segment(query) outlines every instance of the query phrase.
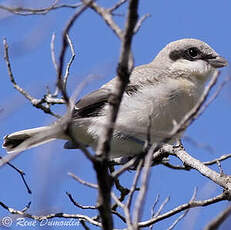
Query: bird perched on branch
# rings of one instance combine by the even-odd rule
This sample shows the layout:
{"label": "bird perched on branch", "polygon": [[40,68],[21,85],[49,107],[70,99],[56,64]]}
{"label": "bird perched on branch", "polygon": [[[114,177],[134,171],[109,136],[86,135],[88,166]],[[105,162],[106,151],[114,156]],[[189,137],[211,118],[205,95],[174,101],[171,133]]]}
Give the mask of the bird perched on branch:
{"label": "bird perched on branch", "polygon": [[[206,43],[196,39],[183,39],[169,43],[165,48],[163,48],[151,63],[135,67],[130,76],[130,81],[126,88],[122,98],[111,142],[110,155],[111,158],[134,155],[142,152],[143,144],[147,137],[147,128],[150,124],[150,143],[158,143],[168,136],[172,130],[197,103],[204,90],[207,81],[218,69],[227,65],[227,61],[219,55]],[[67,132],[66,128],[62,128],[63,118],[48,126],[25,130],[13,133],[9,135],[5,136],[3,146],[9,152],[19,152],[55,139],[64,139],[69,141],[63,146],[66,148],[78,148],[77,144],[72,142],[70,136],[74,137],[80,143],[86,146],[90,146],[96,149],[98,140],[106,123],[105,124],[108,107],[108,99],[111,93],[111,89],[115,86],[116,79],[114,78],[99,89],[85,96],[77,102],[71,116]],[[172,143],[183,134],[179,134],[171,139]]]}

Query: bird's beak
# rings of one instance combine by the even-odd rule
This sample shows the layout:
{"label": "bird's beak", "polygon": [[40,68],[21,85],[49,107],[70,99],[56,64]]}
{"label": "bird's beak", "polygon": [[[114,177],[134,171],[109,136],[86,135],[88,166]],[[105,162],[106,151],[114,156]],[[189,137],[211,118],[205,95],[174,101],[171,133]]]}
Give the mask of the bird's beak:
{"label": "bird's beak", "polygon": [[219,68],[224,67],[228,65],[228,63],[226,59],[220,56],[216,56],[215,58],[212,58],[207,61],[215,68]]}

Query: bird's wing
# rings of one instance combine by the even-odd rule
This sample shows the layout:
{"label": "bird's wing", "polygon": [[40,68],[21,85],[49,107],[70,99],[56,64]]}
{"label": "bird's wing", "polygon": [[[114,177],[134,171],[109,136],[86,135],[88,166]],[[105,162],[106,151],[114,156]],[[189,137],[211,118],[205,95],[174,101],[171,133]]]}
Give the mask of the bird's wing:
{"label": "bird's wing", "polygon": [[107,102],[110,95],[110,90],[105,88],[101,88],[97,90],[90,93],[82,98],[76,103],[75,108],[73,112],[73,118],[77,119],[80,118],[84,118],[93,117],[97,116],[97,115],[102,108]]}
{"label": "bird's wing", "polygon": [[[113,88],[116,84],[117,78],[116,80],[116,77],[104,85],[99,89],[85,96],[79,100],[76,104],[75,109],[73,112],[73,117],[74,119],[83,118],[95,117],[99,115],[99,113],[103,107],[108,101],[109,95],[110,97],[112,86]],[[130,96],[138,91],[145,85],[150,84],[154,82],[158,82],[159,80],[159,74],[157,74],[156,69],[152,65],[146,64],[147,65],[142,65],[134,68],[131,74],[130,78],[130,82],[127,86],[124,93]]]}
{"label": "bird's wing", "polygon": [[[82,118],[97,117],[99,113],[102,108],[108,101],[109,97],[111,94],[111,90],[105,87],[104,87],[90,93],[82,98],[76,103],[75,108],[73,112],[73,118],[75,119]],[[135,93],[139,90],[140,86],[136,85],[133,85],[129,84],[125,89],[125,93],[128,95]]]}

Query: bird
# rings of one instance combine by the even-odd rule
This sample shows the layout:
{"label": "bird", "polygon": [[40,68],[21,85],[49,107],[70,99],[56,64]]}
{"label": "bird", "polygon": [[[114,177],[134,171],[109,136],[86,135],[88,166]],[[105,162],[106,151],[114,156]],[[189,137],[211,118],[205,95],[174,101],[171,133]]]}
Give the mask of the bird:
{"label": "bird", "polygon": [[[144,143],[147,138],[147,129],[150,125],[150,144],[158,144],[169,135],[175,125],[180,123],[187,113],[189,113],[199,100],[204,91],[207,83],[213,74],[217,73],[219,68],[227,66],[228,62],[206,43],[198,39],[186,38],[168,43],[150,63],[134,67],[130,75],[129,82],[125,89],[118,112],[110,145],[109,157],[112,159],[122,157],[127,157],[136,155],[142,152]],[[79,100],[75,105],[71,115],[71,120],[68,130],[69,134],[84,146],[91,147],[96,150],[98,141],[103,129],[106,124],[106,118],[109,107],[108,100],[116,81],[117,76],[100,88],[88,94]],[[9,153],[20,152],[50,141],[56,139],[63,139],[67,141],[63,147],[67,149],[74,149],[78,147],[63,128],[59,128],[63,121],[62,118],[50,125],[42,127],[24,130],[12,133],[4,137],[3,147]],[[180,133],[170,139],[168,142],[174,144],[177,139],[181,137],[184,133]]]}

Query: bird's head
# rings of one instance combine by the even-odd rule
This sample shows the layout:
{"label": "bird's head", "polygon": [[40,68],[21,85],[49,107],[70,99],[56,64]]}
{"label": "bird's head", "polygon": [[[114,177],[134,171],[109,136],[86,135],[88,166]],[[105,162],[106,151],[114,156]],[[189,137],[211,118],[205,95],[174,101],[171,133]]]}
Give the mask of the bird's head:
{"label": "bird's head", "polygon": [[161,65],[161,68],[165,68],[169,75],[175,78],[180,77],[187,78],[191,78],[194,80],[206,81],[216,69],[226,66],[228,64],[226,60],[222,57],[213,49],[209,45],[202,41],[195,39],[184,39],[178,40],[170,43],[164,48],[163,48],[157,56],[152,63],[156,65]]}

